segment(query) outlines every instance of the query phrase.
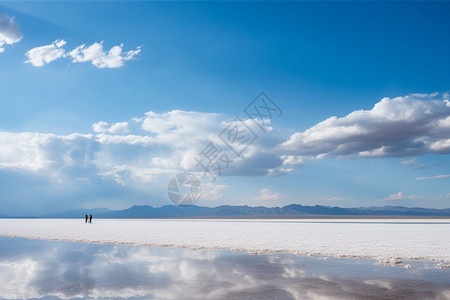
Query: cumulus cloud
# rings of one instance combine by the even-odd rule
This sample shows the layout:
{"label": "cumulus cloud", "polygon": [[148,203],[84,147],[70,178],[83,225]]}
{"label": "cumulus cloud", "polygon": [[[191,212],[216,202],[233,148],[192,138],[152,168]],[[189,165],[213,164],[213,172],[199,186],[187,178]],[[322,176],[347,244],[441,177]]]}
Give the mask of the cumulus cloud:
{"label": "cumulus cloud", "polygon": [[[53,134],[29,133],[20,133],[0,132],[0,143],[2,146],[0,149],[0,169],[11,168],[34,172],[44,170],[60,170],[64,167],[72,167],[78,165],[88,165],[96,150],[94,137],[91,135],[77,134],[77,133],[64,136],[60,136]],[[55,174],[52,171],[48,174]]]}
{"label": "cumulus cloud", "polygon": [[[293,169],[282,166],[282,160],[279,155],[271,150],[279,141],[273,138],[277,133],[267,132],[245,148],[239,157],[219,136],[225,129],[236,124],[236,120],[228,121],[220,114],[174,110],[165,113],[147,112],[144,118],[135,119],[142,129],[152,135],[152,141],[168,150],[164,156],[172,155],[170,161],[176,161],[186,171],[197,171],[201,173],[202,169],[198,161],[206,162],[206,153],[217,150],[226,157],[221,165],[222,170],[220,176],[256,176],[279,175],[291,172]],[[252,120],[242,120],[244,124],[253,130],[257,130]],[[216,164],[213,168],[220,168]],[[295,163],[299,163],[298,157]]]}
{"label": "cumulus cloud", "polygon": [[276,200],[280,199],[280,197],[279,193],[273,192],[266,188],[265,188],[261,190],[259,195],[256,197],[252,199],[256,201],[261,201]]}
{"label": "cumulus cloud", "polygon": [[[203,172],[194,157],[201,158],[201,152],[205,150],[209,143],[214,143],[221,152],[229,155],[230,163],[228,172],[224,172],[222,176],[264,176],[274,172],[286,172],[282,159],[276,153],[260,148],[261,144],[253,144],[238,158],[217,135],[229,124],[224,117],[217,114],[174,110],[162,113],[149,112],[141,119],[140,124],[144,134],[138,135],[130,133],[128,122],[119,122],[111,124],[103,121],[98,122],[92,125],[95,135],[90,134],[86,135],[78,134],[63,136],[51,134],[29,133],[16,133],[0,132],[0,140],[2,144],[0,151],[0,168],[16,168],[32,171],[50,170],[49,174],[55,174],[55,169],[61,169],[70,161],[68,157],[73,151],[82,155],[83,151],[79,149],[75,151],[71,147],[76,148],[81,139],[92,152],[82,163],[95,165],[103,174],[108,174],[115,178],[129,174],[144,177],[148,174],[157,174],[181,171]],[[300,164],[299,158],[285,157],[292,164]]]}
{"label": "cumulus cloud", "polygon": [[162,113],[158,113],[151,111],[147,112],[141,122],[142,129],[148,132],[156,134],[159,136],[170,137],[168,141],[172,142],[171,138],[176,136],[181,137],[184,135],[189,137],[200,136],[204,138],[215,138],[220,132],[225,123],[221,118],[219,114],[213,113],[206,113],[190,111],[173,110],[171,111]]}
{"label": "cumulus cloud", "polygon": [[108,131],[111,133],[126,133],[130,131],[129,129],[128,122],[119,122],[112,125],[111,126]]}
{"label": "cumulus cloud", "polygon": [[402,157],[435,153],[446,154],[450,153],[450,105],[444,96],[440,97],[436,94],[413,94],[401,97],[392,98],[384,98],[370,110],[358,110],[340,118],[333,116],[302,132],[295,133],[285,142],[280,145],[280,149],[296,155],[307,156],[329,155],[336,156],[357,155],[363,157]]}
{"label": "cumulus cloud", "polygon": [[223,194],[225,190],[227,190],[229,186],[211,183],[207,183],[202,185],[202,193],[201,198],[207,201],[210,200],[217,200],[223,198]]}
{"label": "cumulus cloud", "polygon": [[[173,173],[185,171],[194,172],[201,177],[205,175],[196,158],[203,159],[202,153],[213,142],[219,151],[229,157],[229,166],[219,175],[224,176],[253,176],[282,175],[293,171],[293,169],[284,165],[280,155],[269,150],[276,145],[270,138],[268,142],[262,140],[250,145],[239,158],[219,137],[219,133],[233,121],[226,121],[225,117],[217,114],[174,110],[162,113],[148,112],[138,122],[142,130],[140,135],[130,134],[128,122],[109,123],[101,121],[91,125],[95,134],[82,135],[78,134],[63,136],[53,134],[0,132],[0,141],[2,145],[0,152],[0,169],[21,170],[27,172],[37,172],[44,177],[60,179],[89,181],[98,178],[109,178],[114,182],[123,186],[145,185],[160,179],[161,175],[173,176]],[[207,196],[212,199],[220,198],[220,192],[226,188],[216,184]],[[294,157],[283,157],[290,166],[301,164],[301,158]],[[75,170],[73,157],[78,157]],[[244,120],[250,124],[252,120]]]}
{"label": "cumulus cloud", "polygon": [[288,155],[282,155],[281,158],[283,161],[283,165],[300,166],[304,164],[304,159],[302,156]]}
{"label": "cumulus cloud", "polygon": [[105,134],[101,133],[101,134],[96,135],[96,140],[100,143],[105,145],[114,144],[118,145],[119,144],[123,144],[137,146],[145,146],[156,145],[156,144],[153,137],[149,136],[141,135],[135,135],[131,134],[125,135],[113,135]]}
{"label": "cumulus cloud", "polygon": [[248,151],[241,157],[234,159],[227,174],[227,175],[248,176],[264,176],[268,175],[272,176],[276,176],[291,172],[294,170],[291,168],[284,168],[282,165],[282,161],[280,157],[276,154],[268,151],[260,150],[256,147],[251,147],[253,148]]}
{"label": "cumulus cloud", "polygon": [[133,60],[141,51],[141,47],[123,53],[123,44],[117,46],[113,46],[108,52],[104,51],[103,46],[103,41],[99,43],[95,43],[89,46],[83,44],[68,52],[66,52],[63,48],[67,43],[63,40],[55,40],[52,44],[38,47],[31,49],[25,54],[28,58],[25,62],[31,64],[36,67],[41,67],[51,62],[61,58],[69,58],[74,63],[91,62],[96,68],[119,68],[123,66],[126,61]]}
{"label": "cumulus cloud", "polygon": [[[226,170],[221,171],[221,176],[273,176],[282,175],[293,171],[292,166],[301,164],[301,158],[292,156],[286,158],[291,167],[283,166],[283,161],[278,153],[272,149],[281,141],[278,131],[270,130],[250,141],[245,148],[231,150],[234,146],[227,143],[226,138],[228,137],[226,129],[232,128],[239,123],[243,128],[246,126],[256,133],[259,129],[252,120],[227,120],[219,114],[174,110],[165,113],[147,112],[143,118],[134,118],[133,121],[141,125],[141,129],[152,135],[154,142],[172,149],[178,149],[173,154],[172,159],[180,162],[180,166],[189,171],[201,171],[198,160],[206,161],[207,157],[202,160],[202,155],[216,149],[226,157],[222,165]],[[236,152],[241,152],[239,156]]]}
{"label": "cumulus cloud", "polygon": [[[0,188],[4,191],[2,195],[2,212],[23,213],[29,212],[36,213],[50,207],[58,211],[66,209],[81,207],[85,203],[99,202],[103,203],[108,202],[107,206],[118,205],[126,208],[129,204],[129,200],[133,199],[143,204],[166,204],[165,198],[152,198],[155,192],[155,186],[163,186],[167,183],[161,174],[166,174],[171,171],[152,164],[152,158],[157,154],[152,143],[148,143],[145,136],[136,137],[132,135],[78,134],[62,135],[35,133],[22,133],[0,132]],[[123,138],[118,141],[115,137]]]}
{"label": "cumulus cloud", "polygon": [[5,50],[4,45],[11,45],[19,42],[23,37],[18,24],[13,17],[8,16],[3,14],[0,14],[0,53],[4,52]]}
{"label": "cumulus cloud", "polygon": [[403,200],[404,198],[403,192],[400,191],[400,192],[393,194],[392,194],[387,197],[381,200]]}
{"label": "cumulus cloud", "polygon": [[48,45],[43,46],[34,48],[30,50],[25,54],[28,59],[24,62],[31,64],[36,67],[41,67],[64,56],[65,50],[61,48],[66,45],[66,41],[62,40],[57,40],[52,43]]}
{"label": "cumulus cloud", "polygon": [[[128,122],[109,123],[102,121],[92,124],[94,134],[80,134],[60,135],[26,132],[22,133],[0,132],[0,187],[6,187],[13,182],[40,181],[43,190],[51,192],[57,190],[66,196],[57,193],[48,197],[61,204],[63,198],[79,196],[84,201],[94,200],[104,204],[105,198],[112,199],[120,197],[119,192],[135,194],[140,199],[148,198],[148,193],[167,185],[168,180],[175,174],[182,172],[193,172],[206,183],[211,179],[198,164],[195,158],[206,159],[201,154],[211,143],[230,158],[229,168],[222,172],[221,176],[269,176],[286,174],[294,170],[283,163],[279,154],[270,150],[279,142],[271,137],[272,131],[264,134],[270,137],[266,140],[262,137],[251,144],[239,158],[219,137],[220,132],[234,122],[219,114],[175,110],[161,113],[149,112],[135,121],[140,127],[139,134],[131,134]],[[222,199],[227,187],[223,185],[206,185],[202,200]],[[42,192],[31,188],[23,191],[30,191],[20,197],[26,199]],[[298,157],[284,157],[291,166],[301,163]],[[166,193],[159,193],[158,204],[167,204]],[[14,207],[16,195],[11,198],[10,207]],[[243,120],[251,126],[252,120]]]}
{"label": "cumulus cloud", "polygon": [[110,124],[106,122],[102,121],[95,123],[92,126],[93,130],[100,133],[107,132],[109,129],[110,128]]}
{"label": "cumulus cloud", "polygon": [[[91,191],[92,197],[102,198],[92,192],[93,187],[103,186],[102,192],[116,198],[119,191],[132,191],[144,196],[152,185],[165,186],[170,178],[178,172],[192,172],[199,176],[205,175],[196,158],[207,159],[201,156],[210,144],[214,144],[220,152],[229,157],[229,168],[223,171],[221,176],[279,176],[293,172],[307,160],[328,155],[342,156],[353,154],[362,156],[362,152],[377,148],[379,143],[386,147],[385,156],[400,156],[406,153],[400,146],[420,138],[422,154],[429,153],[438,142],[450,138],[448,129],[449,105],[445,100],[435,100],[436,95],[413,95],[404,97],[383,100],[371,110],[355,112],[343,118],[327,120],[304,132],[295,134],[280,147],[280,131],[275,128],[262,134],[252,120],[241,120],[259,135],[238,157],[219,136],[222,131],[237,122],[219,114],[176,110],[158,113],[152,111],[132,119],[139,128],[139,134],[131,134],[128,122],[109,123],[102,121],[92,124],[93,134],[81,134],[57,135],[53,134],[0,132],[0,187],[7,187],[9,180],[26,180],[46,178],[41,185],[52,191],[55,183],[61,184],[67,194],[77,195],[80,190]],[[210,199],[221,199],[226,186],[211,185],[204,194]],[[282,197],[277,193],[264,188],[254,200],[275,200]],[[414,195],[405,195],[400,192],[383,199],[388,200],[413,199]],[[358,134],[337,132],[341,126],[353,126]],[[419,163],[414,159],[403,160],[403,165],[412,166]],[[383,122],[392,125],[385,128]],[[84,183],[83,189],[75,189]],[[80,198],[90,199],[84,195]]]}
{"label": "cumulus cloud", "polygon": [[106,133],[106,132],[118,134],[116,133],[126,133],[130,132],[129,126],[128,122],[120,122],[110,125],[110,124],[106,122],[101,121],[92,125],[94,132],[101,133]]}
{"label": "cumulus cloud", "polygon": [[95,43],[88,47],[84,44],[76,48],[68,53],[67,56],[71,58],[73,63],[86,62],[90,62],[98,68],[119,68],[123,66],[126,61],[134,59],[141,51],[141,47],[137,47],[135,50],[131,50],[125,53],[122,53],[123,44],[117,46],[113,46],[107,53],[103,49],[103,41],[99,43]]}

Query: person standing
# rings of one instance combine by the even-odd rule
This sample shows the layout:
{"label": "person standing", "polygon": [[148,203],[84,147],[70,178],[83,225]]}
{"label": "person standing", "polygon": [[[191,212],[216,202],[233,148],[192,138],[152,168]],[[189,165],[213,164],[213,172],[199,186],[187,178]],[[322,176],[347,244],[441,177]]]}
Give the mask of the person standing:
{"label": "person standing", "polygon": [[88,221],[88,215],[86,213],[85,218],[85,223],[89,222]]}
{"label": "person standing", "polygon": [[89,223],[92,223],[92,214],[90,214],[89,219]]}

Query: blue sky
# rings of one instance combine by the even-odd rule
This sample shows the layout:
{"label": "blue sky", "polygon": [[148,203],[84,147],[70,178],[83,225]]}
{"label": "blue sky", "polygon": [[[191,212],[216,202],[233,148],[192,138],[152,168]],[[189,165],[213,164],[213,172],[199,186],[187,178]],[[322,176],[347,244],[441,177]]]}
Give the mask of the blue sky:
{"label": "blue sky", "polygon": [[[125,208],[134,205],[170,205],[166,190],[170,178],[180,172],[194,172],[203,182],[204,194],[198,205],[213,206],[226,204],[278,206],[293,203],[312,205],[363,206],[403,205],[443,208],[450,207],[449,182],[450,124],[448,98],[450,80],[448,50],[450,43],[449,2],[200,2],[2,2],[0,9],[0,185],[0,213],[8,214],[49,212],[81,207]],[[194,159],[211,141],[220,144],[219,134],[238,116],[259,136],[214,182],[203,176]],[[264,132],[242,111],[262,90],[284,111],[282,115],[271,120]],[[233,154],[222,144],[230,158]]]}

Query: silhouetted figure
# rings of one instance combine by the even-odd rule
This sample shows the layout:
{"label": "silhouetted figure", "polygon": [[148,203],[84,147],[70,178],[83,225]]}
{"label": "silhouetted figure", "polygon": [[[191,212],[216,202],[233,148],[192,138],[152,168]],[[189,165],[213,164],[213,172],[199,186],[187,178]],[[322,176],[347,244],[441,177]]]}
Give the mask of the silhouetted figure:
{"label": "silhouetted figure", "polygon": [[89,218],[87,214],[85,216],[85,223],[89,222],[88,221],[88,217]]}
{"label": "silhouetted figure", "polygon": [[90,215],[89,218],[89,223],[92,223],[92,215]]}

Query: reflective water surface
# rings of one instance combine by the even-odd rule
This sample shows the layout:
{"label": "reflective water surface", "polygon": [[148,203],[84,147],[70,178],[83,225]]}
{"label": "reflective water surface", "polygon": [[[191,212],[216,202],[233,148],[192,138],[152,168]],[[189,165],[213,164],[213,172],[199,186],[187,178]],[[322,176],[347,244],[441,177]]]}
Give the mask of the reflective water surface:
{"label": "reflective water surface", "polygon": [[292,254],[280,253],[261,255],[254,255],[223,250],[193,250],[168,248],[138,247],[126,245],[103,245],[7,238],[0,237],[0,299],[29,299],[33,298],[58,299],[99,298],[103,299],[118,298],[147,299],[450,299],[450,269],[440,269],[430,268],[426,262],[414,262],[412,268],[385,266],[378,265],[372,260],[310,257],[300,257]]}

